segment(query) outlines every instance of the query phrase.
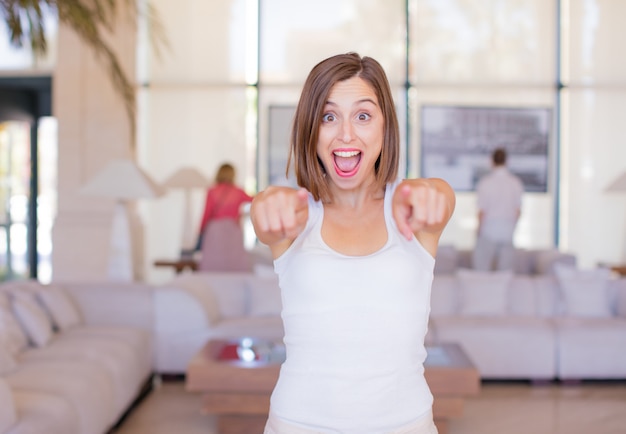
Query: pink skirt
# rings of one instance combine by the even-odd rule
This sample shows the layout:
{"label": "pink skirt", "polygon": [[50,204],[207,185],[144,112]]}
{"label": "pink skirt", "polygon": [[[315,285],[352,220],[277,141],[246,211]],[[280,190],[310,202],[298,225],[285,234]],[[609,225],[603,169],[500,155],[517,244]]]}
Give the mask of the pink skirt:
{"label": "pink skirt", "polygon": [[[324,434],[323,432],[306,429],[285,422],[279,419],[271,413],[270,414],[263,434]],[[432,412],[429,412],[418,420],[407,425],[384,434],[439,434],[433,420]]]}

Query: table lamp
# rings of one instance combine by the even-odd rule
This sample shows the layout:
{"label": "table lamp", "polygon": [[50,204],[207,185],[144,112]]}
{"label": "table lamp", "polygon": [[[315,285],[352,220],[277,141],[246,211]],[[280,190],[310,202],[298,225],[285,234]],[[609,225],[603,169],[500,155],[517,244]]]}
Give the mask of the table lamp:
{"label": "table lamp", "polygon": [[183,167],[174,172],[163,184],[163,187],[169,189],[182,189],[184,192],[184,213],[182,222],[183,226],[182,230],[181,253],[188,252],[192,252],[196,244],[195,232],[193,228],[196,227],[193,223],[191,208],[191,190],[197,188],[207,189],[211,182],[197,169],[190,167]]}
{"label": "table lamp", "polygon": [[130,201],[145,198],[154,198],[162,195],[163,189],[132,161],[127,159],[121,159],[110,162],[81,188],[80,192],[85,195],[107,197],[115,200],[111,232],[108,271],[109,279],[117,281],[134,281],[134,271],[132,241],[132,234],[130,225],[128,205]]}

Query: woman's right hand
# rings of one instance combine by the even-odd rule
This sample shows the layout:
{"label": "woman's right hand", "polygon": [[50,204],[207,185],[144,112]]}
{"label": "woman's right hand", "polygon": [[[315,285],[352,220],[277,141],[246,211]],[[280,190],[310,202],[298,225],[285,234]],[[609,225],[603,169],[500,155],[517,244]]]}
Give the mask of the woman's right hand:
{"label": "woman's right hand", "polygon": [[276,258],[289,247],[295,238],[301,233],[305,226],[308,218],[308,193],[306,189],[296,189],[278,186],[271,186],[255,196],[251,206],[251,218],[258,240],[270,247]]}

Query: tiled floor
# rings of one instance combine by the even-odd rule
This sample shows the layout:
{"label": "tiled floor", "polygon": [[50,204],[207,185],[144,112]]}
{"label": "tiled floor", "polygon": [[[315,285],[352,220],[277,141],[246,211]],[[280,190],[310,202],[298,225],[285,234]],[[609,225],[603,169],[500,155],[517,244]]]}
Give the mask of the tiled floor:
{"label": "tiled floor", "polygon": [[[626,382],[614,383],[586,383],[574,386],[545,385],[535,386],[518,383],[484,383],[480,395],[467,401],[463,418],[451,421],[448,434],[626,434]],[[114,434],[216,434],[214,417],[199,413],[200,397],[184,391],[183,382],[168,382],[161,384],[134,410]]]}

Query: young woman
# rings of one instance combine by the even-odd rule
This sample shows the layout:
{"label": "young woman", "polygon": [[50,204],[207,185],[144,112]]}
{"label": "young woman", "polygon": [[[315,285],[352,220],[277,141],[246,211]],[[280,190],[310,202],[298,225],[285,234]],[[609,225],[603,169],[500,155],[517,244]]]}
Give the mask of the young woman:
{"label": "young woman", "polygon": [[306,80],[295,116],[291,138],[291,157],[300,189],[270,187],[256,196],[251,207],[252,222],[259,240],[270,247],[281,286],[287,357],[272,395],[266,434],[340,433],[344,434],[437,433],[432,416],[432,396],[423,375],[426,353],[424,342],[430,309],[430,294],[435,256],[439,238],[454,209],[456,196],[448,184],[438,179],[398,180],[399,130],[391,92],[384,70],[374,59],[350,53],[331,57],[315,66]]}
{"label": "young woman", "polygon": [[197,248],[202,252],[198,266],[198,271],[250,271],[252,267],[244,246],[243,233],[240,222],[241,218],[240,209],[243,204],[251,202],[252,198],[241,188],[235,184],[236,173],[234,166],[229,163],[223,163],[216,173],[214,185],[207,190],[204,209],[199,231]]}

